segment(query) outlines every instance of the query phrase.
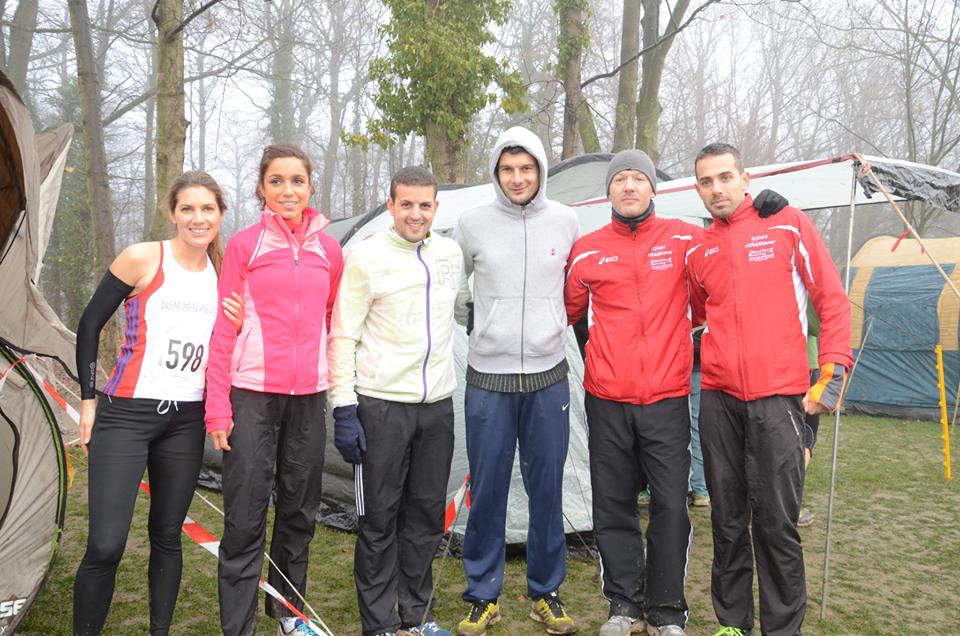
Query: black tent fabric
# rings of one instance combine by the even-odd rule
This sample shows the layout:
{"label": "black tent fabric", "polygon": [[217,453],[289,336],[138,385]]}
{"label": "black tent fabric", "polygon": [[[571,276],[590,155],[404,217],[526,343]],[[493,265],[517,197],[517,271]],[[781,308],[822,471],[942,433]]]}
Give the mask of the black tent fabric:
{"label": "black tent fabric", "polygon": [[[888,162],[881,160],[871,159],[868,163],[878,179],[891,194],[907,199],[915,200],[919,199],[948,212],[960,212],[960,175],[950,172],[922,165],[903,162]],[[868,176],[861,174],[862,164],[856,159],[853,163],[860,185],[869,197],[879,191],[875,184]]]}

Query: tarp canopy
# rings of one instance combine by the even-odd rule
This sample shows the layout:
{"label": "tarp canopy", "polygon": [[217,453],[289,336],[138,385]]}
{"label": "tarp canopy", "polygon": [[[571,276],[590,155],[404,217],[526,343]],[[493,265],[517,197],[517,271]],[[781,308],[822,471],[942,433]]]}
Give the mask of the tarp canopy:
{"label": "tarp canopy", "polygon": [[[852,335],[854,355],[862,353],[856,372],[847,390],[846,405],[866,413],[899,417],[938,418],[940,414],[935,345],[942,345],[947,404],[952,414],[960,381],[960,300],[932,264],[915,240],[904,240],[897,245],[897,237],[882,236],[872,239],[862,247],[852,261],[851,276]],[[935,257],[955,285],[960,287],[960,237],[924,240],[927,251]]]}
{"label": "tarp canopy", "polygon": [[0,563],[4,564],[0,583],[0,600],[10,603],[0,615],[0,633],[13,633],[39,592],[57,547],[63,522],[66,494],[65,456],[56,416],[35,376],[29,371],[30,353],[57,358],[73,371],[74,338],[46,303],[34,283],[50,229],[72,129],[69,125],[35,136],[28,112],[7,78],[0,72],[0,266],[0,461]]}

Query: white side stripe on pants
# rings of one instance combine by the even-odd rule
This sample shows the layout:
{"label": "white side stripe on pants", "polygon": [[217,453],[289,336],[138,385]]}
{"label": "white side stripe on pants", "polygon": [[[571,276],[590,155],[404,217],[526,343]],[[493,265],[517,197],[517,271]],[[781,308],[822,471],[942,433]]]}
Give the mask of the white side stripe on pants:
{"label": "white side stripe on pants", "polygon": [[356,508],[358,517],[365,515],[363,476],[363,464],[354,464],[354,470],[355,490]]}

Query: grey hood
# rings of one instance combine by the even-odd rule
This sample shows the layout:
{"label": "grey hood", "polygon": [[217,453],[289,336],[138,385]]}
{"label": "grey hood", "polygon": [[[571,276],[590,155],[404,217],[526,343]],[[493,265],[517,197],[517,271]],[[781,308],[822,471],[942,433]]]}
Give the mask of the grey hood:
{"label": "grey hood", "polygon": [[539,167],[539,189],[530,203],[526,206],[528,213],[542,208],[547,198],[546,188],[548,169],[544,147],[539,137],[531,131],[521,126],[514,126],[501,133],[490,156],[489,166],[496,196],[496,202],[500,207],[519,214],[520,206],[510,201],[500,185],[496,170],[499,160],[504,148],[511,146],[519,146],[523,148],[537,160]]}

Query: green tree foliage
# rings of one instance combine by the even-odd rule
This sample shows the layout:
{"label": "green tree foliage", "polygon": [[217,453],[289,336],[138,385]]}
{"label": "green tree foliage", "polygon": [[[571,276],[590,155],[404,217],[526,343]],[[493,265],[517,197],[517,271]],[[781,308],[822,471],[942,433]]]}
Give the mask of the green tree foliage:
{"label": "green tree foliage", "polygon": [[426,137],[428,158],[434,171],[441,180],[461,182],[465,179],[467,135],[472,118],[484,107],[498,102],[505,112],[512,113],[525,109],[525,88],[517,71],[511,70],[508,61],[498,59],[484,52],[484,47],[495,41],[487,25],[504,23],[508,17],[509,0],[385,0],[392,13],[392,20],[381,29],[390,55],[371,61],[370,76],[377,85],[375,101],[381,117],[368,124],[368,136],[374,142],[386,146],[396,138],[412,134]]}

